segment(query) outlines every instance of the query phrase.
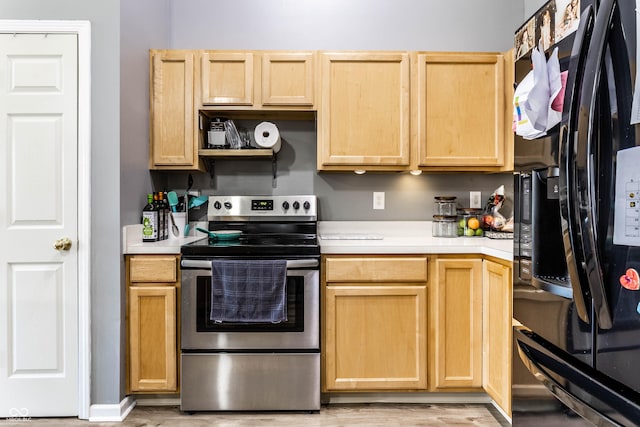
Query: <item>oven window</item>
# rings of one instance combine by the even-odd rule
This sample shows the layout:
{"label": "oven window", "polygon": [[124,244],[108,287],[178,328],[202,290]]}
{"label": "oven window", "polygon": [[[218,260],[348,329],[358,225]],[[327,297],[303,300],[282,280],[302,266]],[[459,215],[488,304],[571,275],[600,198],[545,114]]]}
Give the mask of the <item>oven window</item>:
{"label": "oven window", "polygon": [[271,323],[238,323],[230,322],[216,323],[210,319],[211,307],[211,276],[198,276],[196,280],[197,303],[196,328],[198,332],[300,332],[304,331],[304,277],[300,276],[288,276],[286,285],[287,303],[287,321],[275,324]]}

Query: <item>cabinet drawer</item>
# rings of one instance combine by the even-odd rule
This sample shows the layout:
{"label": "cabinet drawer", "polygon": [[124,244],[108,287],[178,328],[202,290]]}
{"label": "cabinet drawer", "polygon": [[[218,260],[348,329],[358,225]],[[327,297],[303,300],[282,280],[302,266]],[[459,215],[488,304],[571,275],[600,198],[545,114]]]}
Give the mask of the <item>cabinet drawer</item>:
{"label": "cabinet drawer", "polygon": [[177,282],[177,258],[174,256],[131,256],[129,261],[130,265],[130,282]]}
{"label": "cabinet drawer", "polygon": [[373,282],[426,282],[428,277],[427,272],[427,257],[422,256],[414,257],[403,257],[326,257],[326,282],[358,282],[362,281]]}

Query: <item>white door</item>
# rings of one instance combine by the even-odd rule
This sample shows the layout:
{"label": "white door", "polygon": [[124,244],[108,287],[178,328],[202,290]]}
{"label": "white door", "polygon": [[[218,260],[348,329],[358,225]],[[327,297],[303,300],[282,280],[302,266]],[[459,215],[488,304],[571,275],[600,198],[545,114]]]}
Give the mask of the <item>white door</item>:
{"label": "white door", "polygon": [[[73,416],[78,414],[78,167],[78,34],[0,34],[0,417]],[[67,238],[68,244],[58,240]]]}

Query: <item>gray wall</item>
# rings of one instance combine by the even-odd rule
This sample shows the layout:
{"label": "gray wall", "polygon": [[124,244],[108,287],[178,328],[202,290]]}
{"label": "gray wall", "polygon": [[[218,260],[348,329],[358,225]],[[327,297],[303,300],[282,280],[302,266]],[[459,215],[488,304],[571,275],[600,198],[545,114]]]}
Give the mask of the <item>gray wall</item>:
{"label": "gray wall", "polygon": [[[369,173],[365,175],[356,175],[352,173],[316,173],[316,140],[315,123],[311,121],[274,121],[281,133],[282,146],[277,158],[278,171],[274,186],[271,174],[271,162],[267,160],[216,160],[214,177],[204,173],[194,173],[194,188],[201,189],[203,194],[277,194],[316,194],[319,199],[319,217],[323,220],[431,220],[433,213],[433,197],[440,195],[456,196],[461,207],[469,207],[469,190],[481,191],[484,201],[498,186],[504,185],[508,192],[512,187],[512,174],[423,174],[415,177],[407,173]],[[188,174],[184,173],[167,173],[168,188],[185,188]],[[372,210],[373,191],[385,191],[385,210]],[[237,121],[238,126],[253,129],[259,121]],[[191,220],[198,220],[206,212],[191,211]]]}
{"label": "gray wall", "polygon": [[92,166],[91,188],[92,196],[92,248],[91,285],[92,315],[92,403],[118,403],[121,396],[121,363],[124,349],[121,345],[123,322],[121,309],[122,297],[120,230],[119,188],[120,178],[120,137],[119,132],[120,116],[120,0],[16,0],[0,2],[0,18],[5,19],[33,19],[86,20],[91,21],[91,57],[92,76],[91,89],[92,129],[91,134]]}
{"label": "gray wall", "polygon": [[[169,30],[169,0],[137,0],[121,2],[120,25],[120,74],[121,78],[120,93],[122,101],[120,107],[120,182],[118,194],[121,226],[140,222],[141,196],[149,192],[152,186],[148,166],[149,65],[148,50],[153,47],[167,45]],[[112,393],[108,396],[118,402],[125,396],[125,359],[124,354],[126,335],[122,326],[119,339],[121,355],[120,360],[119,394]],[[120,256],[120,272],[122,285],[120,289],[120,318],[125,319],[125,275],[124,258]],[[103,393],[103,384],[94,384],[97,396]],[[111,380],[118,376],[111,374]],[[102,403],[102,399],[95,402]]]}
{"label": "gray wall", "polygon": [[171,48],[231,49],[323,49],[420,50],[505,51],[512,47],[514,30],[523,18],[523,1],[503,0],[348,0],[266,0],[174,0],[172,6]]}

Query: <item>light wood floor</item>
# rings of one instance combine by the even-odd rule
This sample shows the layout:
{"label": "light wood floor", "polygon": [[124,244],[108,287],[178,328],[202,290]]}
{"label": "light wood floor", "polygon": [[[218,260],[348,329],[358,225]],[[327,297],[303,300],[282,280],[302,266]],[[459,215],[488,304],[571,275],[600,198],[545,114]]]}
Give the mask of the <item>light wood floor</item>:
{"label": "light wood floor", "polygon": [[319,427],[357,426],[378,427],[390,427],[465,426],[474,427],[478,426],[497,427],[508,425],[491,405],[475,404],[332,404],[323,407],[319,413],[268,413],[199,412],[192,415],[184,414],[176,407],[136,407],[122,423],[91,423],[82,420],[67,418],[45,419],[37,418],[16,421],[0,420],[0,426],[62,426],[86,426],[97,427],[116,426],[125,427],[168,426],[191,427],[201,426],[242,427],[266,426],[271,427]]}

